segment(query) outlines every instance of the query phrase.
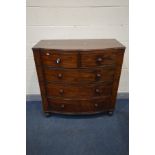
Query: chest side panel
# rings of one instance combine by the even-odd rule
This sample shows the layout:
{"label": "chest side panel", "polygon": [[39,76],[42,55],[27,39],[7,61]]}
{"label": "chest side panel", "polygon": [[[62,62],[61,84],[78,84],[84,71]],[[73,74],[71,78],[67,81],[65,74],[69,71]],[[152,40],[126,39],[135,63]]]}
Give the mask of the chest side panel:
{"label": "chest side panel", "polygon": [[41,59],[40,50],[41,49],[33,49],[33,52],[35,64],[37,73],[38,80],[40,89],[41,96],[42,98],[42,102],[43,110],[46,111],[48,110],[48,103],[46,93],[45,83],[44,72]]}

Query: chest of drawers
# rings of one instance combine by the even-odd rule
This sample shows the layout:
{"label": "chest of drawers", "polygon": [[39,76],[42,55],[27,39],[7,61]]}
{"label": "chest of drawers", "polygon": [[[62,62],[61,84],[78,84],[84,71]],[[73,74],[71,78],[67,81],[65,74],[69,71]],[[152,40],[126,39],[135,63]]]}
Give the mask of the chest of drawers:
{"label": "chest of drawers", "polygon": [[112,114],[115,108],[115,104],[121,71],[125,47],[115,39],[92,39],[86,40],[42,40],[35,45],[32,49],[33,49],[34,58],[38,77],[42,99],[43,110],[47,116],[51,113],[74,114],[91,114],[103,112],[107,112],[110,114]]}

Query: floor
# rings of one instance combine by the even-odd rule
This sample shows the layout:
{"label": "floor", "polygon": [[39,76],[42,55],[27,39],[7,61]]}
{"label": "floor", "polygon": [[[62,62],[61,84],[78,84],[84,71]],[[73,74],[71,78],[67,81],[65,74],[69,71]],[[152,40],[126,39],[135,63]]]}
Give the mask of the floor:
{"label": "floor", "polygon": [[129,153],[129,101],[126,99],[117,100],[116,109],[113,116],[108,116],[104,114],[89,116],[75,116],[53,115],[47,118],[42,114],[41,106],[41,102],[37,101],[27,102],[26,106],[27,110],[26,116],[27,120],[26,119],[27,125],[27,155],[128,155]]}

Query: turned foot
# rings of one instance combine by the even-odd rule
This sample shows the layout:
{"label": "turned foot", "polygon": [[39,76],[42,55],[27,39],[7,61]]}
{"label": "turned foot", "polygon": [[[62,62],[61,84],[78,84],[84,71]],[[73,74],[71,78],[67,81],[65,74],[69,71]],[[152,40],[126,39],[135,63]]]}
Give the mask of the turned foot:
{"label": "turned foot", "polygon": [[108,115],[111,116],[113,115],[113,111],[108,111]]}
{"label": "turned foot", "polygon": [[50,117],[51,115],[51,113],[49,112],[45,112],[44,114],[46,117]]}

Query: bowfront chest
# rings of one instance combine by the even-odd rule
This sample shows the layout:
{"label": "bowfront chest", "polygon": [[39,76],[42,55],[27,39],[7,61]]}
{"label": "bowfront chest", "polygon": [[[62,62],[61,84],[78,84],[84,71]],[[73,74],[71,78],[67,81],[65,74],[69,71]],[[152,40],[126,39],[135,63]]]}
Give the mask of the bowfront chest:
{"label": "bowfront chest", "polygon": [[43,110],[47,116],[51,113],[76,114],[91,114],[103,112],[107,112],[110,114],[112,114],[115,108],[116,99],[122,65],[125,48],[123,45],[114,39],[91,39],[87,40],[42,40],[35,45],[32,49],[33,49],[34,58],[41,92]]}

